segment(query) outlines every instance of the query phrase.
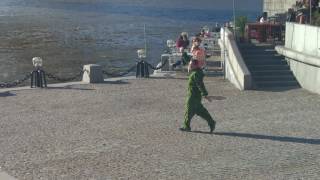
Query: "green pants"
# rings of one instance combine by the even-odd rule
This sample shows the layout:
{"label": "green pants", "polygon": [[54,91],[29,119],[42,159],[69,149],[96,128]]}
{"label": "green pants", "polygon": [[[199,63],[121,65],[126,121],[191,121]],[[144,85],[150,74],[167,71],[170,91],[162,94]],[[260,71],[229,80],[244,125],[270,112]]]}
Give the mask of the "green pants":
{"label": "green pants", "polygon": [[201,102],[197,102],[187,101],[185,109],[185,114],[184,119],[185,117],[184,124],[184,128],[189,129],[191,129],[190,125],[191,121],[191,120],[195,114],[199,116],[205,120],[206,120],[210,128],[213,127],[214,123],[214,121],[210,114],[207,110],[202,104]]}

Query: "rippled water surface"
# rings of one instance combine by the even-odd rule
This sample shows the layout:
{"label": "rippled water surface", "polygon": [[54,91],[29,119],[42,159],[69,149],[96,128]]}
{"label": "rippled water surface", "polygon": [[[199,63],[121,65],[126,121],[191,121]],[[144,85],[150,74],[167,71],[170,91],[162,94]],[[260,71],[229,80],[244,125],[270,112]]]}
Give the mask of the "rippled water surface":
{"label": "rippled water surface", "polygon": [[[39,56],[44,59],[44,67],[46,71],[65,77],[71,76],[78,72],[83,64],[96,63],[103,65],[105,69],[125,69],[135,63],[136,57],[136,50],[144,47],[144,25],[146,25],[148,53],[148,61],[154,64],[159,61],[160,56],[165,47],[166,39],[175,39],[181,31],[187,31],[191,35],[196,34],[201,26],[206,25],[212,27],[217,22],[224,22],[231,19],[232,13],[228,11],[215,10],[214,6],[210,9],[210,0],[207,5],[195,6],[191,0],[160,1],[152,0],[148,1],[138,0],[133,1],[119,0],[71,0],[67,1],[59,0],[45,0],[41,1],[35,0],[0,0],[0,64],[0,82],[18,79],[32,70],[31,57]],[[254,19],[258,12],[241,12],[248,15],[250,19]]]}

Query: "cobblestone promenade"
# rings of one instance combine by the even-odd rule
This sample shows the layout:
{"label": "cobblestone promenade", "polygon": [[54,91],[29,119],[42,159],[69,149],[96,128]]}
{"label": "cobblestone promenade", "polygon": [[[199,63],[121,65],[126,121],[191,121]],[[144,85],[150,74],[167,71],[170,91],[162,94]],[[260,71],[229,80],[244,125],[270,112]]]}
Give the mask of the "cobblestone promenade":
{"label": "cobblestone promenade", "polygon": [[320,96],[301,89],[270,91],[239,91],[221,77],[206,77],[205,82],[210,95],[215,96],[216,100],[211,103],[204,102],[204,104],[217,121],[216,134],[208,134],[209,129],[204,121],[196,117],[191,124],[193,132],[187,133],[178,130],[183,120],[187,81],[184,76],[177,76],[182,78],[168,79],[127,80],[91,85],[72,85],[61,88],[55,88],[0,92],[0,165],[2,171],[20,180],[46,179],[51,180],[78,180],[87,179],[94,180],[135,179],[140,180],[149,179],[196,180],[200,179],[217,180],[224,179],[229,180],[236,179],[257,180],[320,179]]}

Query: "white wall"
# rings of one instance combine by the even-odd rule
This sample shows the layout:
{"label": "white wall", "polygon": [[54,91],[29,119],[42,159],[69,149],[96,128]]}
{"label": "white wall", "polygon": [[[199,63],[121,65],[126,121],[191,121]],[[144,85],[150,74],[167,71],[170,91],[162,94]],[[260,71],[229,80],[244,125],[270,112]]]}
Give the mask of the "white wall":
{"label": "white wall", "polygon": [[286,23],[286,31],[285,46],[277,46],[276,49],[279,54],[286,56],[289,63],[290,67],[296,78],[302,87],[313,92],[320,94],[320,27],[293,23]]}
{"label": "white wall", "polygon": [[305,25],[293,23],[286,23],[286,37],[285,46],[286,48],[290,48],[299,52],[307,54],[313,56],[320,56],[320,28],[315,26]]}
{"label": "white wall", "polygon": [[[221,33],[221,38],[219,42],[219,44],[221,48],[221,54],[224,56],[222,57],[225,61],[225,75],[227,79],[239,89],[242,90],[247,90],[252,88],[252,82],[251,75],[246,66],[241,55],[231,32],[227,29],[222,28]],[[223,54],[226,53],[225,55]]]}

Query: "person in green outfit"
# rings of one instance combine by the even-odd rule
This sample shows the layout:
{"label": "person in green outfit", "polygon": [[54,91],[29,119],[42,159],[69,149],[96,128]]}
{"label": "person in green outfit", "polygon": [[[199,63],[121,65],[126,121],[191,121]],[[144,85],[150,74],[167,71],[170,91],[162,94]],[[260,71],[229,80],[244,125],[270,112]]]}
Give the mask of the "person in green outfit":
{"label": "person in green outfit", "polygon": [[203,82],[204,74],[201,68],[201,66],[198,60],[192,60],[189,65],[190,75],[189,74],[188,87],[188,95],[186,100],[185,111],[184,122],[183,127],[180,128],[181,131],[191,131],[191,127],[190,126],[191,120],[194,115],[197,115],[206,120],[210,128],[210,133],[214,132],[216,122],[213,119],[210,114],[205,107],[204,107],[201,102],[203,96],[206,99],[210,102],[212,101],[210,97],[208,97],[208,93]]}

